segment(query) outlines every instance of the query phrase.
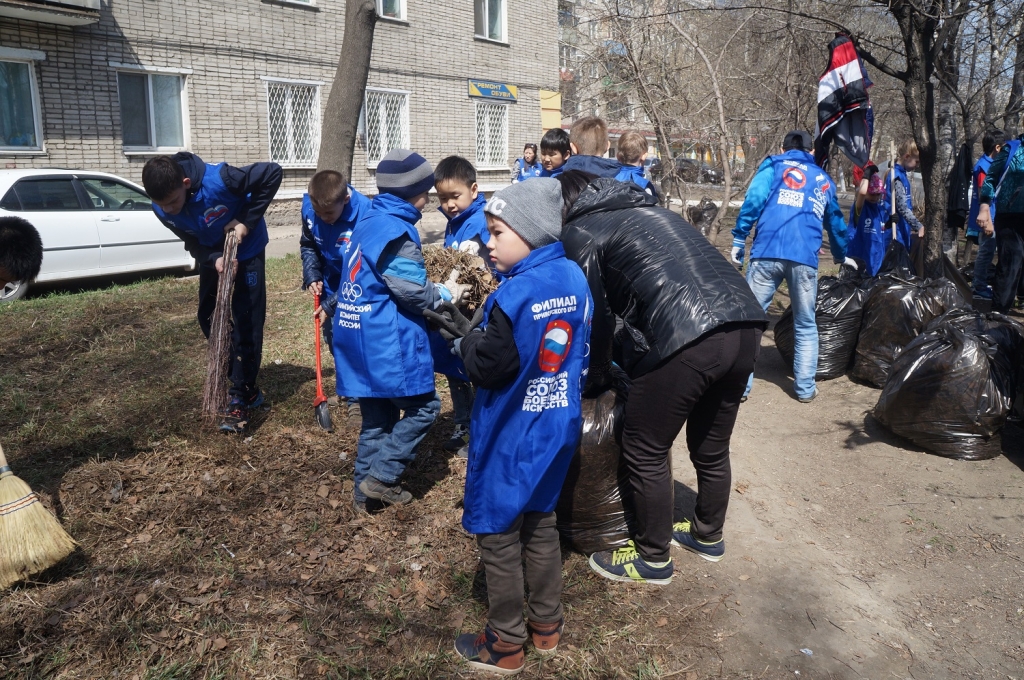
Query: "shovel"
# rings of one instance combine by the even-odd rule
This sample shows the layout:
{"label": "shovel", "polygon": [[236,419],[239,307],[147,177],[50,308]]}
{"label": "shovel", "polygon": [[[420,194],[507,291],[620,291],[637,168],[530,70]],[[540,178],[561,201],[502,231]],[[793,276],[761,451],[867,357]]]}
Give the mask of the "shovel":
{"label": "shovel", "polygon": [[[315,343],[316,365],[316,386],[317,390],[314,405],[316,421],[323,430],[331,432],[333,428],[327,399],[323,391],[321,361],[321,322],[319,314],[315,314]],[[315,310],[320,308],[320,295],[314,295]]]}

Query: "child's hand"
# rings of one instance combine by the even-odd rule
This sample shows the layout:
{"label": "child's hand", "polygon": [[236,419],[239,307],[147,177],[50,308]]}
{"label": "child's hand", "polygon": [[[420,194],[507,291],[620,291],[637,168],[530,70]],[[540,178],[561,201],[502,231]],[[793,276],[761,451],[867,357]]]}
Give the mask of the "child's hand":
{"label": "child's hand", "polygon": [[[215,268],[218,273],[224,273],[224,257],[222,256],[215,261]],[[232,260],[232,274],[233,276],[237,269],[237,260]]]}
{"label": "child's hand", "polygon": [[924,238],[925,232],[925,230],[923,226],[919,229],[917,234],[918,238]]}
{"label": "child's hand", "polygon": [[310,294],[318,296],[322,296],[323,292],[323,281],[315,281],[310,284],[307,290]]}
{"label": "child's hand", "polygon": [[247,226],[237,220],[231,220],[225,228],[225,232],[234,231],[236,238],[239,243],[248,235],[249,231]]}

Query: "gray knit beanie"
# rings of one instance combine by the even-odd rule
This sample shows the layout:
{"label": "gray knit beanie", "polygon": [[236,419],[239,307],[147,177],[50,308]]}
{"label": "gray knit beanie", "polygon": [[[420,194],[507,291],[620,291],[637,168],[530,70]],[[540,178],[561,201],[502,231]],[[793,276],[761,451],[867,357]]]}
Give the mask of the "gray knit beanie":
{"label": "gray knit beanie", "polygon": [[404,199],[408,199],[430,190],[434,184],[434,175],[430,163],[420,155],[409,150],[397,148],[390,151],[379,163],[376,169],[376,180],[379,193],[391,193]]}
{"label": "gray knit beanie", "polygon": [[485,206],[486,212],[501,219],[526,242],[535,249],[560,241],[562,226],[562,194],[560,182],[554,178],[540,177],[518,182],[495,192]]}

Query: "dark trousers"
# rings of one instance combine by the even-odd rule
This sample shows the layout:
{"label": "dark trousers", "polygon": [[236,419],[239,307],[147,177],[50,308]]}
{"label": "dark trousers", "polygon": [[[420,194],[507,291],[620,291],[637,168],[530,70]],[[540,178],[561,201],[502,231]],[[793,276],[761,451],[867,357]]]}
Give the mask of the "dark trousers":
{"label": "dark trousers", "polygon": [[562,618],[563,612],[560,600],[562,591],[562,569],[559,536],[557,531],[555,513],[528,512],[519,516],[507,531],[496,534],[479,534],[477,538],[486,577],[489,608],[489,624],[502,640],[514,644],[524,644],[527,639],[527,631],[523,616],[524,588],[524,557],[525,561],[525,583],[529,585],[528,616],[532,623],[554,623]]}
{"label": "dark trousers", "polygon": [[[238,263],[231,303],[232,319],[231,354],[229,376],[232,385],[229,391],[232,397],[251,398],[257,392],[257,379],[262,357],[263,334],[266,315],[265,257],[263,252],[254,257]],[[218,273],[212,265],[203,264],[199,268],[199,301],[197,317],[203,333],[209,339],[213,313],[216,305]]]}
{"label": "dark trousers", "polygon": [[669,559],[673,517],[673,483],[669,456],[673,442],[685,423],[687,444],[699,484],[692,532],[702,541],[716,541],[721,539],[729,497],[731,481],[729,445],[739,405],[748,377],[753,370],[760,344],[761,329],[727,327],[708,335],[682,350],[656,369],[634,380],[625,407],[622,440],[622,453],[629,472],[636,523],[635,543],[639,553],[646,561],[661,562]]}
{"label": "dark trousers", "polygon": [[995,219],[995,231],[998,259],[993,289],[993,311],[1006,312],[1011,308],[1020,283],[1024,258],[1024,213],[1005,213],[997,212]]}

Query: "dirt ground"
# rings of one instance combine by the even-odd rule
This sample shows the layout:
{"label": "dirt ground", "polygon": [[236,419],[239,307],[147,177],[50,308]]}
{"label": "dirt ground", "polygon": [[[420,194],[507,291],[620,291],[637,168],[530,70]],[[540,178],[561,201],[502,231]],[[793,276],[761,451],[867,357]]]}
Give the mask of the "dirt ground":
{"label": "dirt ground", "polygon": [[[458,528],[464,464],[440,449],[452,426],[445,384],[442,416],[407,476],[415,503],[358,519],[350,510],[355,433],[336,404],[332,411],[338,431],[323,434],[314,425],[311,302],[298,288],[300,266],[295,256],[267,262],[269,307],[262,382],[271,405],[248,438],[223,437],[207,430],[198,418],[204,344],[194,321],[195,281],[168,279],[38,298],[0,307],[6,338],[0,352],[0,435],[15,471],[39,492],[83,548],[63,564],[0,595],[0,678],[232,679],[237,678],[471,678],[450,650],[454,635],[483,626],[486,592],[473,541]],[[615,584],[592,575],[584,557],[565,551],[566,632],[560,654],[547,661],[530,652],[524,677],[531,678],[979,678],[1024,678],[1024,431],[1012,428],[1003,435],[1008,455],[984,462],[956,462],[929,455],[894,438],[867,417],[879,391],[840,379],[821,384],[821,395],[808,406],[796,401],[769,332],[763,344],[755,390],[741,410],[733,442],[734,490],[726,531],[727,557],[716,565],[678,551],[674,583],[662,589]],[[692,503],[695,480],[682,443],[674,451],[678,513]]]}

